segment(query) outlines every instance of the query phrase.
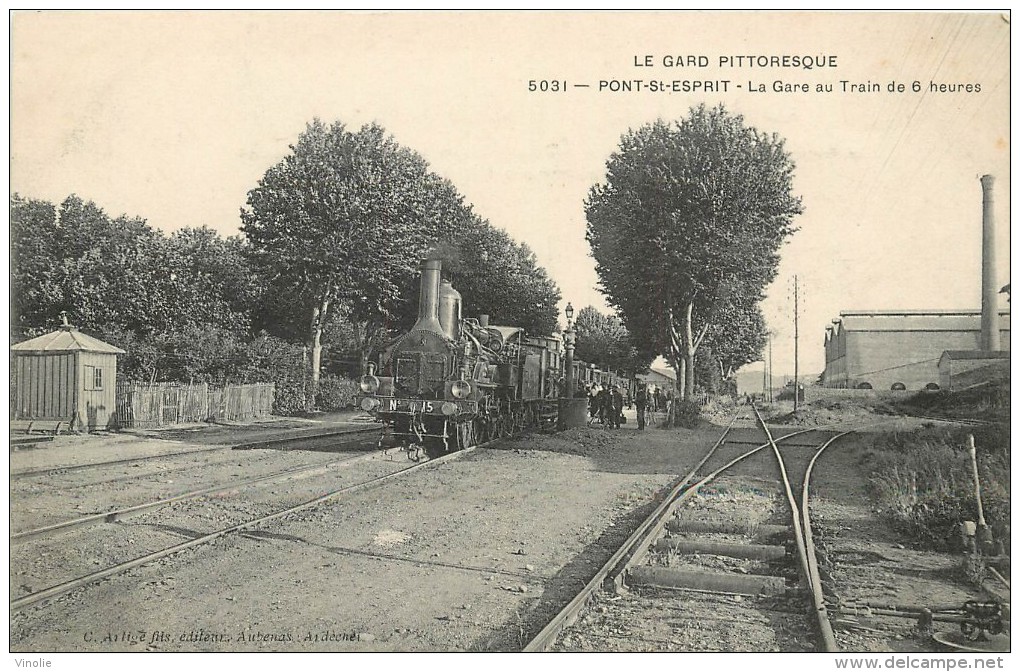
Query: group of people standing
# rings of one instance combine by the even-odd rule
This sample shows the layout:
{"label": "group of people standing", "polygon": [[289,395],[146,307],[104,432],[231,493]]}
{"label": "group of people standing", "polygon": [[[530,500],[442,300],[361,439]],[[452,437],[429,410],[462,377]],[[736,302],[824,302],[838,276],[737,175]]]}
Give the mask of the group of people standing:
{"label": "group of people standing", "polygon": [[597,420],[610,428],[619,428],[623,421],[624,396],[620,386],[604,386],[595,384],[588,391],[590,422]]}
{"label": "group of people standing", "polygon": [[668,411],[673,399],[671,392],[665,392],[660,388],[653,390],[643,385],[638,388],[634,398],[635,404],[637,408],[637,428],[642,431],[645,427],[646,421],[646,412],[651,412]]}
{"label": "group of people standing", "polygon": [[637,429],[643,430],[646,424],[647,414],[667,410],[672,401],[672,393],[644,385],[638,385],[633,398],[625,397],[621,385],[602,385],[597,383],[586,388],[584,393],[587,394],[590,419],[589,424],[597,421],[611,428],[619,428],[624,421],[623,414],[624,404],[631,408],[631,401],[637,410]]}

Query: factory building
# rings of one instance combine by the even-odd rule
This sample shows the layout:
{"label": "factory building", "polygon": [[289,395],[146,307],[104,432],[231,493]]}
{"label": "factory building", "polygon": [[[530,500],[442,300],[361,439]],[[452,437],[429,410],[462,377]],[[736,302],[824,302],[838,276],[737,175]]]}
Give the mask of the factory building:
{"label": "factory building", "polygon": [[[826,360],[823,382],[824,387],[887,390],[907,390],[938,389],[940,385],[939,361],[945,351],[973,351],[981,349],[982,331],[982,310],[901,310],[897,311],[861,311],[843,312],[826,330],[824,343]],[[1009,349],[1009,310],[998,310],[998,340],[1004,351]]]}
{"label": "factory building", "polygon": [[1009,344],[1009,311],[996,308],[999,286],[995,262],[994,176],[985,175],[980,178],[982,193],[981,310],[918,310],[842,312],[826,329],[824,344],[826,361],[822,382],[825,387],[885,390],[962,389],[1002,377],[1008,380]]}

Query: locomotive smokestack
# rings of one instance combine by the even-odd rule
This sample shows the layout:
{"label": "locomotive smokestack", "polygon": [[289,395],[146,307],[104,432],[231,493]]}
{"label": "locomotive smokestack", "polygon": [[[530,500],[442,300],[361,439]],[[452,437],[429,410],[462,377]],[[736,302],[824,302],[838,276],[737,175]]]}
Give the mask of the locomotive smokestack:
{"label": "locomotive smokestack", "polygon": [[994,204],[993,193],[994,178],[991,174],[980,177],[983,195],[982,298],[980,349],[988,351],[1000,350],[1000,340],[998,319],[995,248],[995,227],[993,208]]}
{"label": "locomotive smokestack", "polygon": [[434,259],[425,261],[422,266],[422,272],[418,320],[412,330],[423,330],[430,331],[440,334],[445,334],[439,320],[439,293],[442,262]]}

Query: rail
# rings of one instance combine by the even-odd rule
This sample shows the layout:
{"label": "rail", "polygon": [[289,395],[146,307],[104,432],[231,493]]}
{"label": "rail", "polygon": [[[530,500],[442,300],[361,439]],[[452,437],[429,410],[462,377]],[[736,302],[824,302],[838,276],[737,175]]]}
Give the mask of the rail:
{"label": "rail", "polygon": [[810,478],[815,464],[825,449],[837,440],[851,433],[850,431],[841,433],[831,438],[818,448],[807,467],[803,484],[801,509],[805,534],[804,540],[807,554],[809,577],[814,610],[818,624],[820,634],[825,651],[830,653],[839,651],[831,625],[825,603],[817,561],[810,518],[809,495]]}
{"label": "rail", "polygon": [[810,463],[804,477],[802,505],[798,506],[782,456],[766,424],[758,412],[757,408],[753,408],[758,423],[766,435],[778,462],[788,504],[790,509],[802,578],[812,597],[822,642],[826,652],[839,652],[825,609],[823,592],[815,558],[813,541],[810,529],[810,520],[807,513],[808,505],[808,492],[811,467],[824,448],[832,443],[833,439],[826,442],[817,450]]}
{"label": "rail", "polygon": [[11,544],[50,536],[57,533],[108,522],[114,522],[145,513],[174,503],[261,483],[284,479],[325,470],[338,466],[346,466],[378,456],[380,451],[374,451],[356,457],[309,465],[294,467],[270,474],[186,492],[175,496],[120,509],[85,516],[38,528],[27,530],[10,535]]}
{"label": "rail", "polygon": [[[615,589],[625,582],[627,572],[645,557],[652,542],[664,527],[670,514],[682,503],[697,492],[699,488],[733,465],[769,446],[765,443],[733,460],[696,483],[691,483],[698,472],[724,442],[739,414],[735,414],[728,423],[722,435],[688,474],[681,478],[659,505],[584,587],[523,649],[524,652],[539,652],[547,650],[556,640],[560,633],[573,623],[595,593],[601,586],[612,585]],[[813,431],[818,428],[810,428],[790,433],[779,440]]]}

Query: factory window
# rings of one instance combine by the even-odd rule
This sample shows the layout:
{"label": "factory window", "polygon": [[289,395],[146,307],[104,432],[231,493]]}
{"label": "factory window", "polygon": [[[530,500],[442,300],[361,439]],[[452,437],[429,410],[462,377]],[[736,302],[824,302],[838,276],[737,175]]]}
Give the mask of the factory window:
{"label": "factory window", "polygon": [[897,383],[893,383],[890,389],[894,391],[901,391],[906,390],[906,385],[901,382],[895,382]]}
{"label": "factory window", "polygon": [[862,382],[857,385],[857,389],[868,390],[873,389],[872,385],[868,382]]}
{"label": "factory window", "polygon": [[928,391],[936,391],[940,389],[940,386],[937,384],[932,382],[927,384],[924,389]]}

